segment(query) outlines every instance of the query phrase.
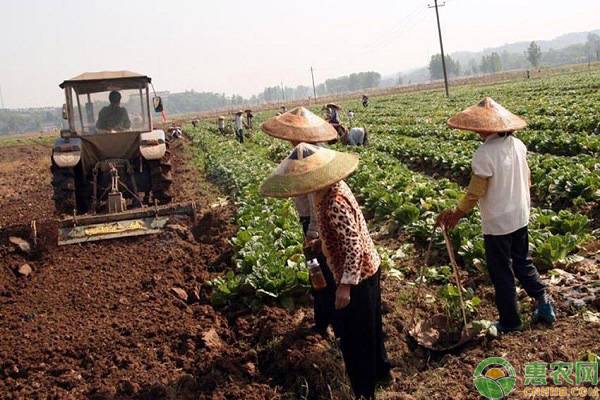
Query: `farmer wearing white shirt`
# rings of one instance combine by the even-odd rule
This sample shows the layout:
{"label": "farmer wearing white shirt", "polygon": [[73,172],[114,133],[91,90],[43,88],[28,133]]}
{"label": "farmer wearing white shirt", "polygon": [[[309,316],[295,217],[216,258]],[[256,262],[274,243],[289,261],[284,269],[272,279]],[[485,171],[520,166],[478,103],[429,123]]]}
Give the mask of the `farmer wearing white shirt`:
{"label": "farmer wearing white shirt", "polygon": [[220,133],[223,134],[225,133],[225,117],[223,116],[219,116],[217,122],[217,126]]}
{"label": "farmer wearing white shirt", "polygon": [[234,121],[236,137],[239,142],[242,143],[244,142],[244,132],[243,121],[242,114],[243,116],[243,111],[239,110],[241,111],[236,112]]}
{"label": "farmer wearing white shirt", "polygon": [[545,286],[541,281],[539,274],[529,255],[528,227],[530,206],[530,172],[527,162],[527,148],[521,141],[513,136],[513,132],[526,127],[526,121],[511,113],[488,96],[478,104],[469,108],[449,119],[447,124],[454,128],[478,132],[484,142],[475,153],[472,163],[472,175],[470,184],[465,195],[454,210],[446,210],[439,215],[437,223],[451,229],[479,203],[483,229],[487,268],[496,292],[496,303],[500,318],[496,325],[500,333],[520,330],[522,325],[518,310],[515,281],[515,275],[528,295],[537,300],[537,308],[534,314],[534,320],[552,323],[557,319]]}

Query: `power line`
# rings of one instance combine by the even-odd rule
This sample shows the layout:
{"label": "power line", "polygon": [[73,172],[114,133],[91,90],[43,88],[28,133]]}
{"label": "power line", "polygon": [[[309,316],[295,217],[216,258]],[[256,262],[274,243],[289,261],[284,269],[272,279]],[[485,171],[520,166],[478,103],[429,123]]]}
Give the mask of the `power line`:
{"label": "power line", "polygon": [[428,8],[435,8],[436,12],[437,23],[439,36],[440,45],[442,62],[443,71],[445,87],[446,96],[449,97],[449,91],[447,73],[445,59],[443,44],[442,37],[439,14],[439,8],[445,6],[445,3],[438,5],[438,0],[434,0],[434,6],[429,5]]}

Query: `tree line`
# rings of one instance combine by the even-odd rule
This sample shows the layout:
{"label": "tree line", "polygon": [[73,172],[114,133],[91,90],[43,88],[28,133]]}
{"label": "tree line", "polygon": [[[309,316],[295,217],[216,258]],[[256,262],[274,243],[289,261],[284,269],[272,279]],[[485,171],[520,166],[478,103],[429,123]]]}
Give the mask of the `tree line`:
{"label": "tree line", "polygon": [[[544,52],[535,41],[531,42],[526,51],[521,54],[504,51],[500,53],[496,52],[481,56],[479,60],[471,59],[464,65],[450,56],[445,57],[447,72],[450,77],[464,76],[495,73],[505,70],[529,68],[537,68],[541,65],[547,65],[551,66],[572,63],[582,63],[594,61],[600,61],[600,36],[590,32],[585,43],[572,45],[559,50],[550,49]],[[428,67],[430,78],[436,80],[443,78],[443,72],[441,54],[436,54],[431,57]]]}
{"label": "tree line", "polygon": [[22,110],[0,109],[0,135],[4,134],[13,133],[30,132],[41,131],[45,129],[52,129],[60,127],[62,123],[62,109],[58,108],[43,108],[41,109],[28,109]]}
{"label": "tree line", "polygon": [[[272,86],[264,88],[261,93],[245,98],[239,95],[228,96],[220,93],[187,91],[183,93],[170,94],[164,101],[166,112],[173,114],[198,112],[216,109],[241,107],[273,102],[283,102],[309,98],[314,96],[313,88],[305,85],[300,85],[295,87],[281,86]],[[336,78],[328,79],[315,87],[317,96],[323,96],[378,87],[381,81],[381,75],[377,72],[366,72],[354,73]]]}

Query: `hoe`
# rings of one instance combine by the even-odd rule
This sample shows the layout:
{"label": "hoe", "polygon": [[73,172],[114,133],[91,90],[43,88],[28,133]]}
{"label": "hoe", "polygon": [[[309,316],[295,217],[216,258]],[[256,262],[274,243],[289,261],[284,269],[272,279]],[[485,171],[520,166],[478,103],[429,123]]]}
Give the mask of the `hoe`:
{"label": "hoe", "polygon": [[[171,203],[172,175],[168,143],[162,130],[154,129],[151,114],[149,88],[151,77],[127,71],[107,71],[81,74],[60,84],[65,93],[66,101],[62,108],[66,129],[62,129],[53,147],[51,170],[55,209],[62,216],[59,222],[58,244],[62,245],[160,232],[171,215],[182,214],[195,218],[195,203]],[[153,96],[152,105],[155,112],[162,112],[163,108],[161,97]]]}

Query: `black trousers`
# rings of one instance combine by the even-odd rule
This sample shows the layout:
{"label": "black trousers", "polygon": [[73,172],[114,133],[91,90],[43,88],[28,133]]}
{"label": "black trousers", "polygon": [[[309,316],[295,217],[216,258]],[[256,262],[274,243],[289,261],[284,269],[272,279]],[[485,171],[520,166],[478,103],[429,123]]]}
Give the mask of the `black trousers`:
{"label": "black trousers", "polygon": [[[322,272],[328,286],[320,290],[312,290],[314,312],[315,328],[319,331],[325,331],[329,325],[333,323],[335,308],[335,298],[336,284],[333,275],[328,267],[326,258],[322,252],[314,254],[310,252],[305,252],[306,259],[315,257],[319,263]],[[304,234],[306,235],[310,222],[310,217],[300,217]]]}
{"label": "black trousers", "polygon": [[500,318],[500,323],[507,328],[517,327],[521,322],[518,310],[515,280],[515,276],[530,297],[537,299],[545,293],[546,287],[542,282],[529,254],[528,226],[506,235],[484,235],[484,240],[486,255],[486,262],[490,277],[495,289],[495,299]]}
{"label": "black trousers", "polygon": [[243,129],[240,129],[236,131],[237,140],[241,143],[245,142],[244,141],[244,133]]}
{"label": "black trousers", "polygon": [[380,274],[379,270],[376,274],[351,288],[351,299],[349,305],[343,309],[335,311],[334,325],[340,338],[340,344],[346,368],[355,396],[359,399],[374,399],[377,380],[386,377],[391,368],[384,345],[381,306]]}

